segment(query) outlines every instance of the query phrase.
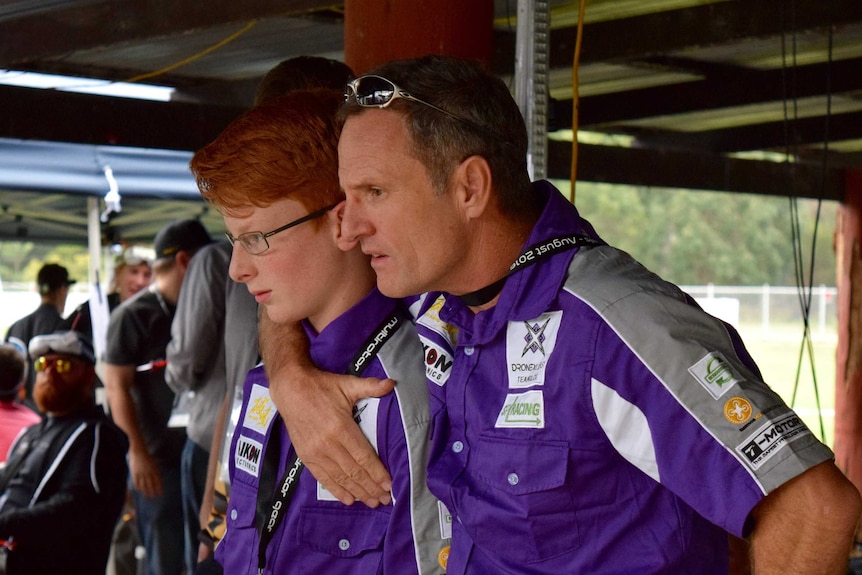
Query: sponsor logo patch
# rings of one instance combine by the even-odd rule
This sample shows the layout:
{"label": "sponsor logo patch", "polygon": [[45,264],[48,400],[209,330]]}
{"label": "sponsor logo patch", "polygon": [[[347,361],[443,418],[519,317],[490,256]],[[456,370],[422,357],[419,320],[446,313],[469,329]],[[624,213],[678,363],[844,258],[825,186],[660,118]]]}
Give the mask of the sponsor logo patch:
{"label": "sponsor logo patch", "polygon": [[689,373],[711,394],[714,399],[718,399],[726,393],[736,384],[742,379],[736,373],[720,352],[713,352],[708,354],[697,363],[692,366],[688,369]]}
{"label": "sponsor logo patch", "polygon": [[425,337],[420,336],[420,340],[423,347],[424,355],[424,366],[427,379],[442,387],[448,381],[453,363],[452,355],[439,346],[435,344]]}
{"label": "sponsor logo patch", "polygon": [[756,470],[777,453],[786,445],[794,441],[811,434],[807,427],[795,413],[790,412],[772,421],[761,427],[743,443],[735,449],[749,462],[752,468]]}
{"label": "sponsor logo patch", "polygon": [[513,394],[508,394],[504,404],[498,416],[495,426],[497,428],[545,428],[543,390],[532,390],[523,393]]}
{"label": "sponsor logo patch", "polygon": [[507,346],[506,351],[509,389],[516,389],[544,385],[547,361],[554,349],[562,317],[562,311],[546,312],[534,320],[509,322],[507,328]]}
{"label": "sponsor logo patch", "polygon": [[234,461],[236,469],[244,471],[257,478],[259,474],[262,452],[262,444],[259,442],[244,436],[240,436],[236,445],[236,450],[234,454]]}
{"label": "sponsor logo patch", "polygon": [[724,414],[727,420],[734,424],[743,424],[752,416],[752,407],[749,401],[742,397],[734,396],[727,401],[724,406]]}
{"label": "sponsor logo patch", "polygon": [[439,313],[445,302],[445,297],[440,295],[424,314],[418,318],[417,323],[433,331],[438,334],[454,348],[457,344],[458,338],[458,328],[445,322],[440,318]]}
{"label": "sponsor logo patch", "polygon": [[243,426],[262,435],[266,435],[269,426],[275,416],[277,411],[270,397],[269,391],[266,387],[255,384],[252,387],[249,399],[243,419]]}

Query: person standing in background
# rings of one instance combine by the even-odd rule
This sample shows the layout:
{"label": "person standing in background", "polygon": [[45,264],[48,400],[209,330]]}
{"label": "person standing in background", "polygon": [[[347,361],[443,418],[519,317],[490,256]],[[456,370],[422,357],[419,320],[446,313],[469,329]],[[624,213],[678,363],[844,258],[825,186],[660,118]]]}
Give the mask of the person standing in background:
{"label": "person standing in background", "polygon": [[175,316],[171,328],[171,339],[167,348],[166,384],[178,395],[190,391],[189,419],[186,431],[187,436],[181,459],[181,479],[182,509],[185,526],[185,559],[187,575],[194,575],[198,560],[201,504],[206,487],[209,456],[219,412],[226,393],[225,334],[226,292],[231,253],[231,247],[227,240],[202,247],[190,261],[179,297]]}
{"label": "person standing in background", "polygon": [[[114,259],[114,276],[111,281],[107,300],[109,312],[114,310],[118,305],[148,286],[152,279],[152,270],[150,260],[137,254],[131,248],[127,248]],[[70,329],[78,331],[92,338],[93,336],[90,302],[88,301],[79,305],[71,314],[61,321],[58,329]]]}
{"label": "person standing in background", "polygon": [[183,569],[183,520],[181,510],[180,462],[185,436],[184,428],[167,426],[176,397],[165,382],[166,348],[171,336],[171,325],[180,291],[189,263],[196,252],[211,241],[206,229],[197,220],[178,220],[163,227],[155,237],[154,283],[116,308],[109,320],[104,376],[110,410],[116,423],[128,435],[131,490],[139,532],[144,543],[148,575],[179,575]]}
{"label": "person standing in background", "polygon": [[[5,339],[27,350],[31,339],[38,335],[53,333],[59,326],[61,322],[69,289],[76,281],[69,278],[68,269],[58,264],[50,263],[44,265],[37,274],[37,285],[41,300],[39,307],[33,312],[12,324],[8,331]],[[31,407],[35,407],[32,397],[32,390],[35,379],[35,374],[32,368],[32,361],[28,361],[29,369],[26,383],[24,403]]]}

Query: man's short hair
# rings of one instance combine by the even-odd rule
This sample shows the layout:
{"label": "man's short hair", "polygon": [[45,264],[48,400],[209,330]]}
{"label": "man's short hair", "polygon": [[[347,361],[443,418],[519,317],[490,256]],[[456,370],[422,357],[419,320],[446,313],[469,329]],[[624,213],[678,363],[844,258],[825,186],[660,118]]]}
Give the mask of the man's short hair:
{"label": "man's short hair", "polygon": [[329,89],[343,91],[346,84],[353,76],[353,72],[350,67],[340,61],[316,56],[299,56],[282,61],[271,69],[263,78],[257,88],[255,101],[255,105],[260,105],[274,98],[282,96],[294,91],[316,89]]}
{"label": "man's short hair", "polygon": [[24,383],[27,367],[26,359],[21,350],[16,346],[10,343],[0,344],[0,401],[12,401]]}

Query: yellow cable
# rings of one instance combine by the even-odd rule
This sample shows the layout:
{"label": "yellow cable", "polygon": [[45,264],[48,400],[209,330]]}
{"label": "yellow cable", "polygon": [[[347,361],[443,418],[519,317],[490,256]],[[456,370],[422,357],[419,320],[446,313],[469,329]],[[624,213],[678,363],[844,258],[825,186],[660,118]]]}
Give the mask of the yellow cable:
{"label": "yellow cable", "polygon": [[578,137],[577,139],[579,120],[579,87],[578,72],[582,41],[585,9],[586,0],[580,0],[575,51],[573,58],[572,76],[573,102],[572,130],[573,132],[571,170],[571,189],[570,200],[574,205],[577,172],[578,150]]}
{"label": "yellow cable", "polygon": [[226,45],[247,32],[257,23],[257,20],[252,20],[246,24],[243,28],[217,43],[207,48],[200,52],[180,61],[158,70],[133,77],[124,82],[131,83],[158,76],[194,61]]}

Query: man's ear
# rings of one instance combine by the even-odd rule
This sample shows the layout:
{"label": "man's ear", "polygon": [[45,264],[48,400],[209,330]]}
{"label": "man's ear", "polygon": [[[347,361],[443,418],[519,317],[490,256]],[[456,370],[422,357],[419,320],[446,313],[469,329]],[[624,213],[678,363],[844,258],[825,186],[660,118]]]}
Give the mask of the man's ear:
{"label": "man's ear", "polygon": [[468,218],[477,218],[486,212],[493,196],[491,171],[486,159],[477,155],[466,158],[458,167],[454,175],[454,183],[465,214]]}
{"label": "man's ear", "polygon": [[177,265],[180,265],[183,270],[187,269],[191,258],[191,256],[187,251],[181,250],[175,256]]}

